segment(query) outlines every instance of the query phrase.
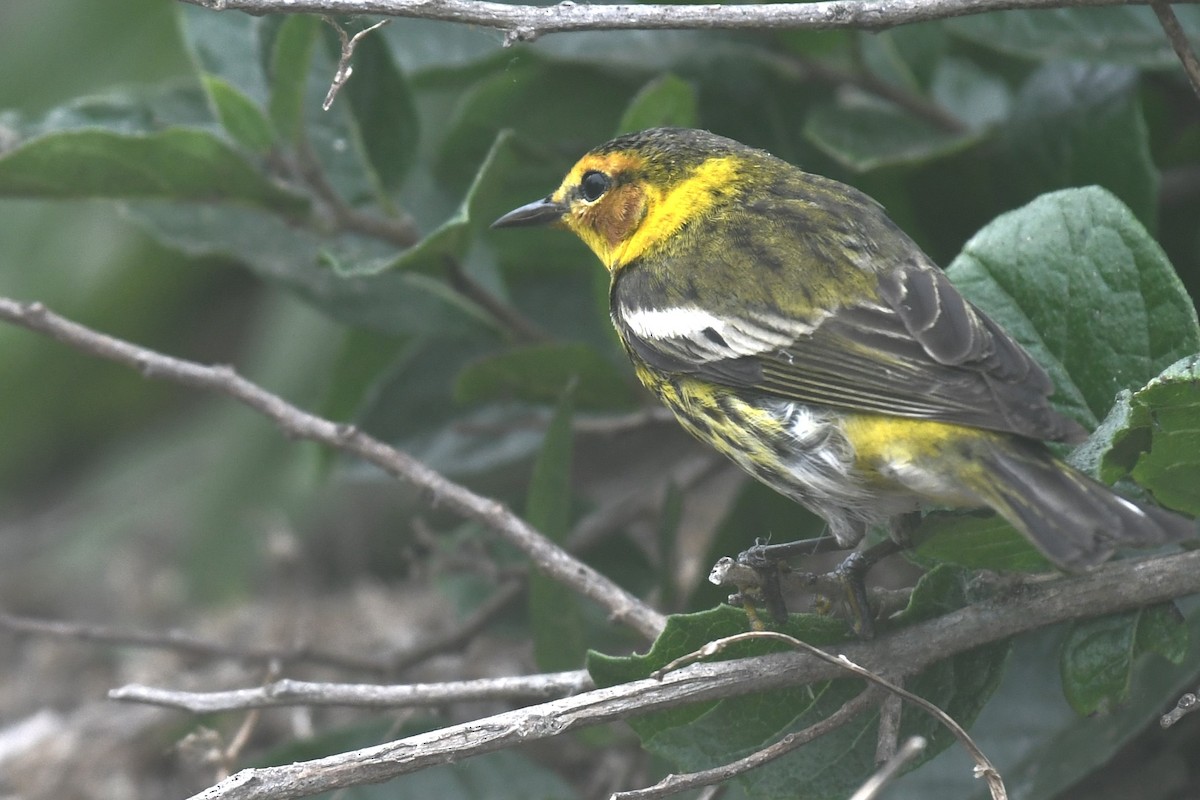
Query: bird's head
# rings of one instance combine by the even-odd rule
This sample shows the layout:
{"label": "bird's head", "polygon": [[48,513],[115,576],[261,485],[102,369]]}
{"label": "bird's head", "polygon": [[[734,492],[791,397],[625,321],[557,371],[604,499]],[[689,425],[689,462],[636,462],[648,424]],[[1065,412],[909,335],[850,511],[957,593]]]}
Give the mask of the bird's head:
{"label": "bird's head", "polygon": [[700,130],[660,128],[622,136],[588,152],[572,167],[557,190],[546,197],[518,208],[494,221],[493,227],[552,225],[564,227],[576,234],[613,273],[636,259],[655,252],[692,221],[707,215],[738,192],[740,174],[747,168],[746,154],[757,152],[735,142]]}

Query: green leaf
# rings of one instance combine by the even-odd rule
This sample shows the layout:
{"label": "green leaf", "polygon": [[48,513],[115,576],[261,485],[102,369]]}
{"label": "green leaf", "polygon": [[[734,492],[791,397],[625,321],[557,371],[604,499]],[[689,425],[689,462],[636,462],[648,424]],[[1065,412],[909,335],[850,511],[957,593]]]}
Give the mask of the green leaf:
{"label": "green leaf", "polygon": [[938,59],[934,69],[930,87],[930,99],[974,130],[981,129],[1005,119],[1009,114],[1013,99],[1007,84],[998,76],[984,70],[973,62],[965,59],[949,56]]}
{"label": "green leaf", "polygon": [[1175,363],[1141,389],[1125,397],[1112,416],[1111,439],[1101,455],[1101,476],[1111,482],[1129,474],[1142,486],[1150,491],[1160,503],[1195,516],[1200,515],[1200,483],[1195,479],[1200,470],[1200,357],[1192,356]]}
{"label": "green leaf", "polygon": [[309,207],[306,199],[287,191],[268,179],[221,139],[203,130],[172,128],[154,134],[124,135],[101,130],[79,130],[47,135],[27,141],[0,157],[0,195],[61,199],[94,197],[137,198],[233,202],[270,209],[289,215],[302,215]]}
{"label": "green leaf", "polygon": [[296,291],[333,318],[351,324],[395,335],[429,334],[435,332],[446,338],[460,337],[481,330],[475,307],[449,299],[445,285],[422,276],[397,273],[345,277],[328,268],[328,261],[354,263],[379,261],[391,249],[383,242],[350,234],[327,239],[308,229],[293,226],[271,214],[227,205],[139,203],[126,207],[131,217],[162,243],[189,255],[219,257],[243,264],[264,279]]}
{"label": "green leaf", "polygon": [[[704,703],[650,715],[630,722],[648,750],[670,761],[674,769],[692,771],[727,763],[827,716],[862,689],[861,681],[849,679]],[[876,714],[864,714],[846,726],[736,780],[746,798],[845,798],[874,771]],[[590,653],[588,667],[598,687],[644,678],[676,657],[692,652],[715,639],[747,630],[745,614],[726,605],[700,614],[674,615],[648,654],[618,659]],[[1006,664],[1008,644],[1001,642],[941,662],[908,682],[910,688],[935,702],[966,726],[970,724],[994,689]],[[962,574],[944,567],[930,573],[918,585],[903,619],[908,623],[963,605]],[[812,615],[792,615],[781,631],[812,644],[830,644],[845,636],[844,622]],[[931,740],[931,753],[946,747],[954,740],[937,722],[914,710],[905,710],[903,735],[922,734]],[[773,642],[744,642],[726,649],[716,657],[722,660],[779,651],[783,645]]]}
{"label": "green leaf", "polygon": [[259,56],[259,21],[248,15],[219,14],[200,7],[186,6],[178,11],[179,25],[215,114],[231,137],[251,151],[264,152],[275,142],[275,131],[265,111],[269,95]]}
{"label": "green leaf", "polygon": [[455,211],[435,229],[397,257],[370,262],[360,261],[354,269],[343,274],[360,276],[373,275],[396,270],[441,275],[449,262],[466,263],[481,249],[477,235],[501,214],[512,206],[511,187],[508,179],[515,161],[513,139],[510,132],[502,130],[476,170],[475,177]]}
{"label": "green leaf", "polygon": [[973,569],[987,569],[1023,572],[1049,572],[1055,569],[1029,542],[1006,521],[994,514],[979,515],[954,512],[934,512],[924,517],[915,538],[917,545],[907,553],[913,560],[923,564],[950,564]]}
{"label": "green leaf", "polygon": [[1021,209],[998,217],[969,241],[947,271],[958,287],[1017,338],[1048,370],[1058,391],[1053,399],[1060,410],[1093,428],[1121,389],[1142,385],[1171,363],[1200,349],[1200,330],[1192,303],[1163,253],[1126,207],[1105,190],[1094,187],[1062,191],[1042,196]]}
{"label": "green leaf", "polygon": [[288,15],[280,25],[272,44],[269,72],[270,84],[269,113],[271,121],[284,139],[294,143],[301,129],[304,117],[304,99],[313,48],[320,23],[317,17],[305,15]]}
{"label": "green leaf", "polygon": [[415,159],[419,133],[418,119],[411,92],[401,72],[393,61],[386,42],[372,33],[360,40],[353,57],[353,74],[342,91],[351,104],[357,133],[367,160],[384,190],[393,192],[404,179]]}
{"label": "green leaf", "polygon": [[917,91],[928,84],[934,70],[945,55],[947,39],[943,26],[938,22],[905,26],[868,35],[859,32],[854,46],[861,50],[862,65],[873,74],[890,83],[910,91]]}
{"label": "green leaf", "polygon": [[1155,653],[1176,666],[1185,663],[1190,638],[1186,621],[1178,606],[1171,601],[1142,610],[1138,623],[1136,646],[1139,652]]}
{"label": "green leaf", "polygon": [[251,151],[262,153],[270,149],[275,140],[275,132],[271,123],[262,110],[249,99],[223,80],[211,75],[203,75],[202,83],[212,102],[217,116],[224,128],[234,140]]}
{"label": "green leaf", "polygon": [[804,136],[822,151],[848,168],[860,172],[891,165],[920,163],[964,149],[976,141],[979,134],[968,132],[948,132],[902,109],[871,98],[855,95],[851,101],[818,106],[811,111],[804,126]]}
{"label": "green leaf", "polygon": [[397,443],[400,448],[442,473],[456,477],[493,475],[511,487],[515,498],[524,503],[528,490],[525,468],[544,444],[544,433],[551,414],[543,407],[491,404],[464,412],[448,400],[451,386],[464,365],[494,346],[492,338],[481,331],[473,337],[428,336],[412,340],[363,392],[353,420],[379,437]]}
{"label": "green leaf", "polygon": [[[1008,640],[999,640],[937,662],[906,683],[906,688],[936,705],[968,729],[997,689],[1007,669],[1011,645]],[[933,569],[919,579],[906,608],[890,624],[910,624],[939,616],[967,605],[965,590],[967,576],[963,571],[943,565]],[[901,738],[919,734],[929,741],[926,759],[951,746],[956,740],[942,724],[925,713],[909,707],[905,709],[901,729]]]}
{"label": "green leaf", "polygon": [[[743,610],[723,604],[712,609],[698,613],[670,615],[665,629],[646,654],[621,657],[609,656],[592,651],[588,653],[587,668],[599,688],[642,679],[679,657],[694,652],[713,640],[749,631],[749,622]],[[664,731],[680,726],[687,726],[716,706],[718,701],[691,705],[632,719],[628,721],[646,745]],[[792,615],[788,622],[777,630],[813,644],[833,643],[845,638],[847,629],[844,622],[814,615]],[[726,660],[786,650],[779,642],[737,642],[716,655],[714,660]]]}
{"label": "green leaf", "polygon": [[322,406],[322,416],[335,420],[352,420],[362,409],[365,396],[376,383],[386,368],[396,363],[406,343],[401,339],[367,330],[351,328],[345,333]]}
{"label": "green leaf", "polygon": [[[1178,69],[1178,61],[1151,8],[1126,6],[1110,8],[1072,8],[1007,11],[963,17],[947,21],[947,30],[985,47],[1031,59],[1070,59],[1109,63],[1114,62],[1149,68]],[[1184,4],[1174,9],[1189,39],[1200,37],[1200,9]]]}
{"label": "green leaf", "polygon": [[[441,141],[434,168],[437,178],[453,188],[460,188],[472,180],[472,168],[495,142],[497,130],[507,129],[532,142],[575,142],[572,155],[576,157],[587,149],[600,143],[608,132],[613,130],[637,85],[628,76],[592,66],[552,61],[525,51],[515,55],[507,68],[480,81],[460,99],[456,113]],[[588,86],[588,92],[580,91],[579,86]]]}
{"label": "green leaf", "polygon": [[187,4],[180,4],[177,8],[180,31],[189,50],[198,73],[217,77],[261,108],[266,108],[269,93],[260,55],[259,32],[262,20],[247,14],[226,14]]}
{"label": "green leaf", "polygon": [[1110,713],[1128,700],[1135,663],[1144,652],[1156,652],[1176,664],[1182,663],[1188,644],[1187,628],[1174,604],[1169,603],[1077,623],[1072,628],[1064,643],[1060,663],[1064,693],[1072,708],[1081,715]]}
{"label": "green leaf", "polygon": [[[52,109],[39,119],[27,119],[7,111],[0,113],[6,136],[2,153],[12,149],[24,141],[48,134],[85,130],[101,130],[128,135],[154,133],[173,126],[207,130],[215,134],[221,132],[220,126],[215,122],[207,97],[198,86],[170,87],[136,95],[117,93],[80,98]],[[8,140],[15,134],[15,140]]]}
{"label": "green leaf", "polygon": [[[1081,718],[1064,700],[1059,668],[1064,631],[1058,626],[1017,636],[1003,682],[970,731],[973,739],[1001,770],[1012,797],[1047,798],[1070,796],[1082,778],[1111,763],[1131,741],[1151,727],[1156,727],[1159,716],[1183,693],[1195,689],[1194,671],[1175,667],[1164,659],[1143,659],[1133,673],[1131,700],[1109,715]],[[927,765],[899,779],[889,790],[898,798],[950,797],[983,800],[989,796],[961,753],[950,750]],[[1184,663],[1200,663],[1200,618],[1193,603],[1189,614],[1190,646]]]}
{"label": "green leaf", "polygon": [[657,553],[661,579],[659,587],[661,595],[660,606],[667,609],[674,609],[678,607],[679,588],[676,583],[676,578],[680,556],[679,546],[684,494],[672,482],[667,484],[656,530]]}
{"label": "green leaf", "polygon": [[[535,463],[528,494],[526,517],[530,524],[553,542],[563,543],[570,529],[571,514],[572,406],[571,397],[573,390],[567,389],[547,429],[543,446]],[[540,670],[547,671],[577,669],[583,661],[586,650],[577,595],[559,581],[536,572],[530,576],[529,605],[534,642],[534,656]]]}
{"label": "green leaf", "polygon": [[629,409],[635,403],[624,374],[613,363],[589,346],[577,343],[534,345],[518,348],[486,357],[467,366],[458,377],[454,392],[455,400],[463,404],[515,399],[535,403],[553,402],[568,384],[575,386],[574,395],[578,407],[589,410]]}
{"label": "green leaf", "polygon": [[631,100],[617,127],[616,133],[634,132],[660,126],[695,127],[697,118],[697,93],[693,84],[668,72],[644,85]]}
{"label": "green leaf", "polygon": [[1157,219],[1159,176],[1150,152],[1148,133],[1137,92],[1139,75],[1132,69],[1118,66],[1055,62],[1035,70],[1018,93],[1005,135],[1007,154],[1000,180],[1021,198],[1064,187],[1095,184],[1110,190],[1132,209],[1142,224],[1153,230]]}

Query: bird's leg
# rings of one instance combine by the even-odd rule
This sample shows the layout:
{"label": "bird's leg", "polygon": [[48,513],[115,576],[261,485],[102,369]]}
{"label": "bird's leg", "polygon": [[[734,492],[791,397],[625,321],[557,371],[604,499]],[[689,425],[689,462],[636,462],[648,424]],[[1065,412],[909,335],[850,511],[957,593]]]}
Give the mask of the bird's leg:
{"label": "bird's leg", "polygon": [[769,544],[761,538],[750,548],[738,554],[736,563],[752,568],[759,577],[760,584],[758,588],[759,598],[777,623],[785,623],[788,613],[781,586],[780,571],[791,569],[784,560],[794,555],[809,555],[836,549],[838,545],[834,537],[826,533],[816,537],[778,544]]}
{"label": "bird's leg", "polygon": [[887,526],[889,538],[904,550],[913,546],[912,538],[922,519],[921,511],[911,511],[892,517],[888,522]]}
{"label": "bird's leg", "polygon": [[790,584],[802,579],[818,590],[818,596],[827,593],[840,599],[850,618],[851,629],[859,638],[868,639],[874,636],[873,615],[865,585],[865,576],[877,561],[900,550],[906,537],[903,533],[912,527],[906,515],[895,520],[890,528],[893,536],[865,550],[855,550],[833,570],[826,574],[793,573],[784,559],[798,555],[808,555],[840,549],[835,536],[824,534],[815,538],[770,545],[761,538],[750,548],[738,554],[735,562],[753,570],[759,579],[751,597],[741,594],[743,601],[759,601],[778,624],[787,620],[787,607],[783,592],[784,572],[790,573]]}
{"label": "bird's leg", "polygon": [[835,537],[829,534],[822,534],[816,537],[777,544],[768,544],[764,539],[758,539],[753,546],[739,554],[737,558],[738,562],[757,568],[770,562],[778,562],[795,555],[809,555],[836,550],[841,548]]}
{"label": "bird's leg", "polygon": [[779,572],[783,556],[775,549],[792,545],[768,545],[763,539],[757,539],[752,547],[738,554],[737,562],[753,569],[760,579],[758,591],[760,598],[771,614],[772,618],[779,624],[787,620],[787,610],[780,584]]}
{"label": "bird's leg", "polygon": [[868,600],[865,582],[865,578],[871,567],[881,559],[900,551],[901,545],[891,538],[887,538],[864,550],[855,550],[831,573],[842,589],[842,598],[851,618],[851,627],[856,636],[862,639],[871,639],[874,635],[873,613]]}

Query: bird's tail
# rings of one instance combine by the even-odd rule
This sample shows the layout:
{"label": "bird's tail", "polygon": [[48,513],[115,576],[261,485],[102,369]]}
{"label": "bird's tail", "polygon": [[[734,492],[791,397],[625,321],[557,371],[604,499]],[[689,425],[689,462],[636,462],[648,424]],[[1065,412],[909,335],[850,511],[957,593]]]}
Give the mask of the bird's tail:
{"label": "bird's tail", "polygon": [[1195,522],[1172,512],[1121,497],[1111,489],[1063,463],[1038,443],[1015,439],[995,440],[985,456],[987,471],[993,480],[985,500],[1001,515],[1033,542],[1044,555],[1057,565],[1068,570],[1080,570],[1105,561],[1118,547],[1147,547],[1161,545],[1195,536],[1197,531]]}

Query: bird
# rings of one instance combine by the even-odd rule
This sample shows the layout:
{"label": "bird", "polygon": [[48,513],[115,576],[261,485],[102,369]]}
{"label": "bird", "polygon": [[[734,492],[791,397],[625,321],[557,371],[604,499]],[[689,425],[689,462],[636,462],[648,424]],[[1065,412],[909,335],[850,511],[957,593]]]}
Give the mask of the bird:
{"label": "bird", "polygon": [[993,509],[1061,570],[1079,572],[1107,560],[1117,548],[1162,545],[1196,535],[1194,521],[1151,504],[1128,499],[1065,463],[1045,443],[1082,441],[1087,431],[1049,402],[1054,388],[1046,371],[1004,328],[961,294],[945,274],[872,198],[850,186],[803,170],[760,150],[700,129],[657,128],[620,136],[583,154],[553,193],[501,216],[492,227],[553,226],[579,237],[610,272],[609,306],[612,323],[641,383],[667,406],[685,429],[768,486],[822,517],[840,546],[853,548],[875,525],[898,531],[899,521],[928,506]]}

